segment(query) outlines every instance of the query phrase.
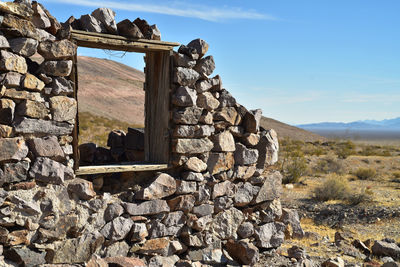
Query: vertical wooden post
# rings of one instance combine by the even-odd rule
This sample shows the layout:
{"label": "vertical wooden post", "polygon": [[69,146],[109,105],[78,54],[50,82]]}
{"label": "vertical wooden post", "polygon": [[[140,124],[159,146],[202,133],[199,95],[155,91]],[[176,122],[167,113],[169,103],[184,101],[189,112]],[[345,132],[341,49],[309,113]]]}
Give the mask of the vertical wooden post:
{"label": "vertical wooden post", "polygon": [[77,103],[77,112],[75,120],[75,123],[73,131],[73,140],[72,142],[73,148],[74,170],[77,170],[79,167],[79,161],[80,159],[78,146],[79,142],[79,126],[78,99],[78,76],[77,49],[76,47],[75,55],[73,59],[73,66],[71,76],[71,78],[73,82],[73,95]]}
{"label": "vertical wooden post", "polygon": [[164,51],[160,52],[146,52],[146,58],[145,109],[145,161],[153,163],[169,163],[170,147],[170,136],[169,132],[170,114],[170,94],[171,78],[170,74],[171,60],[171,51]]}

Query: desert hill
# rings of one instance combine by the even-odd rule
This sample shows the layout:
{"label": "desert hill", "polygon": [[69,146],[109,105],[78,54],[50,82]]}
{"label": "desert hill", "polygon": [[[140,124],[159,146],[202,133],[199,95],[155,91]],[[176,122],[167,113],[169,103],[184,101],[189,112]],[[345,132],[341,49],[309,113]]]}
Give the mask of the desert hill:
{"label": "desert hill", "polygon": [[[143,83],[145,79],[144,73],[138,70],[120,63],[111,60],[82,56],[78,56],[79,85],[78,97],[79,103],[79,112],[83,112],[110,119],[137,125],[143,125],[144,119],[144,98]],[[261,121],[261,126],[267,129],[272,128],[276,130],[280,138],[288,138],[296,140],[311,141],[324,140],[324,138],[316,134],[278,121],[264,116]]]}

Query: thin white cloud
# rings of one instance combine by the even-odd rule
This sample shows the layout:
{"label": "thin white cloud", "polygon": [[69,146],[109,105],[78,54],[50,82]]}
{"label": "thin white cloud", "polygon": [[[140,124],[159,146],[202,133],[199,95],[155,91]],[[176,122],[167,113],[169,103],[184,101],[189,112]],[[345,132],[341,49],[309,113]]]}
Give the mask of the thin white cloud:
{"label": "thin white cloud", "polygon": [[180,2],[172,2],[167,5],[165,4],[132,3],[123,2],[107,1],[74,0],[44,0],[48,2],[54,2],[70,4],[82,6],[95,7],[106,7],[114,9],[132,11],[144,12],[162,14],[184,17],[196,18],[208,21],[218,21],[232,19],[241,19],[264,20],[277,20],[276,17],[249,10],[244,10],[240,8],[233,8],[227,7],[219,8],[196,5],[190,5]]}

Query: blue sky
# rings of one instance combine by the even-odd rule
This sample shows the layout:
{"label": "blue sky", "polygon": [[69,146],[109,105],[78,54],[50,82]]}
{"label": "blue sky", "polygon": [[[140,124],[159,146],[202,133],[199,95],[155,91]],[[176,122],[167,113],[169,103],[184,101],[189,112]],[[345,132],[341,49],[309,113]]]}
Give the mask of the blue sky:
{"label": "blue sky", "polygon": [[[235,0],[171,1],[165,0],[135,1],[44,0],[43,4],[59,21],[64,22],[71,14],[78,18],[84,14],[90,13],[97,7],[110,7],[117,13],[116,20],[144,18],[151,24],[157,24],[165,41],[173,41],[185,44],[196,38],[202,38],[211,45],[208,54],[213,55],[217,66],[214,74],[220,74],[225,88],[231,92],[241,104],[250,109],[262,108],[264,115],[290,124],[296,124],[326,121],[341,121],[345,122],[368,119],[383,119],[400,117],[400,0],[337,0],[333,1],[313,0],[272,0],[243,1]],[[89,49],[80,49],[79,54],[116,60],[137,68],[143,68],[142,55],[131,53],[122,58],[111,56],[101,50]]]}

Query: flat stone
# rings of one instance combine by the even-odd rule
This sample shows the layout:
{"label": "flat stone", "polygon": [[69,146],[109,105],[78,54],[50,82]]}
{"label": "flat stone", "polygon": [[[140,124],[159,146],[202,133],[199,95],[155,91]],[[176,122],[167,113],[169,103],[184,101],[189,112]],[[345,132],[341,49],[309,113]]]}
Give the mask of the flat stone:
{"label": "flat stone", "polygon": [[182,178],[187,181],[195,181],[200,182],[204,180],[204,178],[202,174],[203,173],[193,172],[185,172],[183,173],[182,174]]}
{"label": "flat stone", "polygon": [[138,26],[133,23],[128,19],[125,19],[117,24],[118,33],[123,36],[127,37],[128,38],[135,38],[139,39],[144,38],[144,37]]}
{"label": "flat stone", "polygon": [[155,179],[150,185],[136,193],[135,195],[135,199],[148,200],[160,199],[171,195],[174,194],[177,188],[177,185],[174,178],[171,176],[165,173],[159,173],[155,178]]}
{"label": "flat stone", "polygon": [[283,243],[284,239],[284,235],[285,225],[282,223],[278,223],[280,222],[275,223],[271,222],[255,228],[255,234],[257,241],[257,247],[266,248],[277,248]]}
{"label": "flat stone", "polygon": [[51,158],[57,160],[63,160],[65,157],[60,145],[56,136],[45,136],[47,137],[39,138],[34,138],[29,140],[28,142],[30,150],[33,152],[36,157],[46,157]]}
{"label": "flat stone", "polygon": [[209,47],[208,43],[207,43],[203,40],[199,38],[199,39],[192,40],[190,43],[188,43],[187,47],[195,49],[200,58],[204,56],[207,52]]}
{"label": "flat stone", "polygon": [[36,29],[36,31],[38,35],[38,40],[42,42],[45,41],[56,41],[56,37],[48,32],[42,29]]}
{"label": "flat stone", "polygon": [[215,68],[215,63],[213,57],[214,56],[209,56],[202,58],[199,60],[194,68],[202,77],[207,77],[210,75],[211,75]]}
{"label": "flat stone", "polygon": [[201,204],[203,205],[196,206],[192,209],[192,213],[198,216],[199,217],[207,216],[208,215],[212,215],[214,212],[214,206],[209,204]]}
{"label": "flat stone", "polygon": [[198,154],[208,152],[212,150],[213,144],[208,138],[203,138],[201,139],[178,139],[174,140],[173,151],[174,152],[184,154]]}
{"label": "flat stone", "polygon": [[11,14],[19,16],[25,18],[30,18],[33,14],[33,10],[27,5],[17,3],[13,2],[0,2],[0,11]]}
{"label": "flat stone", "polygon": [[73,64],[71,60],[63,60],[61,61],[46,61],[42,63],[41,68],[42,72],[47,75],[54,76],[69,76],[71,72]]}
{"label": "flat stone", "polygon": [[258,248],[251,243],[245,240],[243,240],[236,242],[232,240],[229,240],[226,245],[226,248],[230,256],[238,262],[238,263],[252,266],[256,264],[259,260],[259,252]]}
{"label": "flat stone", "polygon": [[213,219],[212,227],[214,234],[223,240],[232,239],[237,239],[237,230],[245,218],[242,212],[237,209],[233,207],[225,211],[218,213]]}
{"label": "flat stone", "polygon": [[182,86],[177,88],[175,93],[173,97],[172,98],[172,103],[177,106],[184,107],[188,106],[192,106],[196,105],[197,95],[195,90],[190,88],[186,86]]}
{"label": "flat stone", "polygon": [[190,212],[192,209],[194,205],[195,201],[195,197],[192,195],[183,195],[179,196],[167,201],[168,204],[171,210],[172,211],[176,211],[180,210],[185,212],[186,213]]}
{"label": "flat stone", "polygon": [[25,246],[21,246],[23,247],[13,247],[11,248],[5,252],[5,256],[7,259],[12,261],[18,264],[26,266],[36,266],[41,265],[46,263],[45,258],[46,252],[37,252],[32,250]]}
{"label": "flat stone", "polygon": [[29,172],[30,177],[31,177],[38,181],[46,183],[57,184],[63,184],[65,179],[69,179],[73,178],[73,171],[71,168],[50,159],[42,157],[38,157],[31,168]]}
{"label": "flat stone", "polygon": [[47,118],[49,114],[49,111],[44,103],[33,101],[27,100],[23,100],[17,107],[16,112],[18,115],[30,117],[32,118],[43,119]]}
{"label": "flat stone", "polygon": [[227,153],[210,153],[207,163],[209,173],[210,172],[212,176],[213,175],[233,168],[235,162],[233,153],[229,152]]}
{"label": "flat stone", "polygon": [[155,221],[154,221],[150,224],[150,228],[149,230],[150,234],[149,237],[152,238],[156,238],[168,236],[179,236],[183,225],[178,225],[168,226],[168,227],[162,223]]}
{"label": "flat stone", "polygon": [[4,184],[5,183],[12,183],[21,182],[27,180],[27,176],[29,168],[30,165],[28,161],[20,161],[16,163],[5,163],[3,166],[3,173],[0,177],[0,185]]}
{"label": "flat stone", "polygon": [[37,92],[29,92],[24,90],[10,89],[6,89],[5,92],[4,96],[17,100],[28,100],[40,102],[45,102],[45,101],[41,94]]}
{"label": "flat stone", "polygon": [[12,53],[1,49],[0,54],[1,57],[0,62],[0,70],[5,71],[12,71],[24,74],[26,73],[28,69],[25,58]]}
{"label": "flat stone", "polygon": [[108,266],[128,267],[132,266],[146,266],[146,265],[141,259],[132,257],[123,257],[119,256],[121,257],[108,257],[103,259],[108,263]]}
{"label": "flat stone", "polygon": [[11,50],[15,53],[25,57],[30,57],[36,53],[39,42],[36,40],[31,38],[27,38],[21,37],[22,38],[18,38],[10,39],[9,42]]}
{"label": "flat stone", "polygon": [[44,120],[38,119],[23,118],[14,122],[14,129],[16,133],[31,134],[47,134],[59,136],[62,135],[70,135],[73,130],[73,125],[67,123],[51,121]]}
{"label": "flat stone", "polygon": [[220,105],[219,101],[209,92],[205,92],[200,94],[199,94],[197,98],[197,103],[196,101],[197,106],[205,109],[209,111],[213,111],[215,109]]}
{"label": "flat stone", "polygon": [[194,107],[188,107],[179,109],[174,111],[173,115],[173,119],[174,123],[179,124],[185,124],[194,125],[198,124],[200,118],[202,114],[203,109],[196,107],[192,106]]}
{"label": "flat stone", "polygon": [[176,83],[177,83],[182,86],[188,86],[193,87],[196,82],[200,77],[200,74],[198,73],[194,70],[189,68],[177,67],[175,69],[173,81]]}
{"label": "flat stone", "polygon": [[104,28],[106,28],[107,32],[111,34],[118,34],[118,31],[117,26],[115,20],[115,12],[109,8],[98,8],[91,13],[91,15],[99,21],[100,21]]}
{"label": "flat stone", "polygon": [[13,160],[20,161],[26,157],[28,153],[28,148],[25,142],[22,138],[16,137],[18,138],[1,138],[0,141],[0,162],[8,161]]}
{"label": "flat stone", "polygon": [[145,242],[141,247],[138,253],[147,254],[157,254],[166,256],[168,253],[169,249],[170,241],[168,238],[164,237],[162,238],[150,239]]}
{"label": "flat stone", "polygon": [[77,101],[73,98],[68,97],[64,96],[55,96],[50,98],[50,102],[51,110],[53,116],[53,120],[61,122],[64,121],[69,121],[75,119],[77,111]]}
{"label": "flat stone", "polygon": [[36,28],[31,21],[25,19],[21,19],[21,18],[10,14],[6,14],[3,18],[2,25],[2,26],[6,28],[3,28],[2,31],[14,36],[27,37],[39,40],[39,35],[37,34],[37,30]]}
{"label": "flat stone", "polygon": [[270,201],[279,198],[282,192],[282,176],[279,171],[275,171],[267,176],[257,196],[255,199],[255,203],[260,203],[266,201]]}
{"label": "flat stone", "polygon": [[12,100],[3,98],[1,99],[0,100],[0,123],[6,124],[10,124],[14,121],[15,104]]}
{"label": "flat stone", "polygon": [[68,80],[63,77],[54,77],[51,82],[52,94],[57,95],[69,95],[73,93],[73,91],[72,82]]}
{"label": "flat stone", "polygon": [[208,137],[212,135],[214,133],[215,129],[213,126],[209,125],[177,125],[174,130],[173,137],[181,138],[197,138]]}
{"label": "flat stone", "polygon": [[220,133],[213,136],[212,139],[214,143],[214,146],[212,150],[216,152],[231,152],[235,151],[235,141],[233,135],[229,132],[231,131],[224,131]]}
{"label": "flat stone", "polygon": [[128,203],[123,203],[122,205],[128,214],[135,216],[138,215],[152,215],[164,212],[169,212],[170,210],[169,206],[165,200],[149,200],[151,201],[147,201],[140,204]]}
{"label": "flat stone", "polygon": [[27,73],[24,77],[23,82],[23,87],[30,90],[35,91],[41,91],[45,86],[44,82],[43,82],[32,74]]}
{"label": "flat stone", "polygon": [[105,27],[101,22],[91,15],[87,14],[86,15],[82,15],[80,18],[80,25],[82,29],[82,30],[91,32],[102,33],[106,33],[107,31]]}
{"label": "flat stone", "polygon": [[67,188],[70,193],[76,194],[79,198],[80,199],[85,200],[89,200],[94,197],[96,196],[96,192],[93,190],[93,186],[92,182],[83,179],[77,178],[75,178],[69,183]]}
{"label": "flat stone", "polygon": [[75,44],[68,40],[64,39],[65,40],[57,41],[53,41],[41,42],[38,48],[38,53],[43,56],[46,60],[50,60],[67,59],[72,57],[75,55],[77,47]]}
{"label": "flat stone", "polygon": [[20,73],[14,72],[8,72],[5,76],[4,80],[1,82],[8,88],[12,88],[19,87],[21,83],[22,76]]}
{"label": "flat stone", "polygon": [[236,143],[236,150],[234,154],[235,159],[235,163],[239,165],[249,165],[254,164],[257,162],[258,158],[258,150],[254,149],[247,148],[247,147],[240,143]]}
{"label": "flat stone", "polygon": [[185,169],[196,172],[200,173],[201,172],[205,171],[207,168],[207,164],[203,162],[203,161],[196,157],[190,157],[186,162],[184,166]]}
{"label": "flat stone", "polygon": [[131,228],[134,223],[130,218],[118,217],[109,222],[101,229],[100,233],[106,238],[113,241],[116,241],[124,239],[128,234],[130,232]]}

